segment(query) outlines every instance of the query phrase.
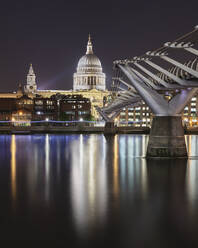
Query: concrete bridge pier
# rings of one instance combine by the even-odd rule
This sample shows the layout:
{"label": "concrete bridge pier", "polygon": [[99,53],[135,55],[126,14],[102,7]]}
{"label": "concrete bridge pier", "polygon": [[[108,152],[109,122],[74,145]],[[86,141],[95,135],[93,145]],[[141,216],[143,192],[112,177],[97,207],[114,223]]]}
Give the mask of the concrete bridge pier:
{"label": "concrete bridge pier", "polygon": [[113,121],[112,122],[110,121],[106,121],[104,129],[104,134],[106,135],[111,134],[111,135],[116,133],[116,128]]}
{"label": "concrete bridge pier", "polygon": [[182,124],[182,120],[181,116],[155,116],[153,119],[147,150],[147,157],[176,157],[183,157],[183,158],[188,156],[187,151],[184,134],[184,129]]}

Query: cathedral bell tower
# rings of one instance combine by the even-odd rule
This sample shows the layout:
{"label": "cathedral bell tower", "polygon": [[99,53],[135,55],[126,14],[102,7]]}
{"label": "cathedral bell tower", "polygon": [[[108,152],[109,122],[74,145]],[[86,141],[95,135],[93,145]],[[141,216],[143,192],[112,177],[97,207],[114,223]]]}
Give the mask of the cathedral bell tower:
{"label": "cathedral bell tower", "polygon": [[36,91],[37,89],[36,80],[36,76],[34,72],[32,64],[30,64],[29,73],[28,71],[27,78],[27,82],[24,88],[24,91],[27,93],[32,93]]}

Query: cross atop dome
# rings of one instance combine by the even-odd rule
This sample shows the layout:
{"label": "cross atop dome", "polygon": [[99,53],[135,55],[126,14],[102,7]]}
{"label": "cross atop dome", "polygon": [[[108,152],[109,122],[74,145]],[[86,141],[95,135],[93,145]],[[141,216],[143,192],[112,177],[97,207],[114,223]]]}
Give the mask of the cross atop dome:
{"label": "cross atop dome", "polygon": [[88,38],[87,49],[86,54],[93,54],[93,47],[91,39],[91,35],[89,34]]}

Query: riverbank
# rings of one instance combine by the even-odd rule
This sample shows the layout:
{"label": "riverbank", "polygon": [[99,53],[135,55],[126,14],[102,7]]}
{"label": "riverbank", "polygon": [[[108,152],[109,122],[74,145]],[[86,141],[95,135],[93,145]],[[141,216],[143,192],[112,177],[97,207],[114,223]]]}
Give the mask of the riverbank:
{"label": "riverbank", "polygon": [[[104,127],[97,127],[77,126],[71,126],[67,127],[59,126],[38,126],[22,127],[2,126],[0,128],[0,134],[24,134],[51,133],[58,134],[58,133],[62,134],[75,133],[108,133]],[[116,127],[112,129],[111,128],[112,133],[123,134],[149,134],[150,130],[150,128],[146,127]],[[185,134],[193,134],[198,135],[198,129],[197,127],[195,128],[189,128],[185,130]]]}
{"label": "riverbank", "polygon": [[[60,134],[69,133],[104,133],[106,128],[102,127],[96,127],[76,126],[71,126],[67,127],[57,126],[37,126],[23,127],[19,127],[4,126],[0,127],[0,134],[27,134],[46,133],[62,133]],[[124,127],[114,127],[116,128],[112,129],[113,133],[124,134],[148,134],[150,130],[148,129],[150,128]]]}

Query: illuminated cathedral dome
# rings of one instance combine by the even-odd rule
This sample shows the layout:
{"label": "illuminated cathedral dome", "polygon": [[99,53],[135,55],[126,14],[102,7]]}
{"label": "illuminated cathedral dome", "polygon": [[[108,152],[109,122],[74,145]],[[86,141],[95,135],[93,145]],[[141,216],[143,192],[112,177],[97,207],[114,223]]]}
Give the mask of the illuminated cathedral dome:
{"label": "illuminated cathedral dome", "polygon": [[102,71],[102,67],[101,63],[99,59],[93,52],[93,48],[90,36],[89,35],[86,54],[82,57],[80,59],[77,66],[77,71],[74,75],[74,81],[73,86],[74,90],[88,90],[92,89],[105,90],[105,75]]}
{"label": "illuminated cathedral dome", "polygon": [[86,71],[90,71],[88,70],[92,71],[94,70],[97,71],[101,71],[102,73],[102,68],[101,63],[97,56],[93,54],[87,54],[85,55],[79,60],[77,68],[77,72]]}

